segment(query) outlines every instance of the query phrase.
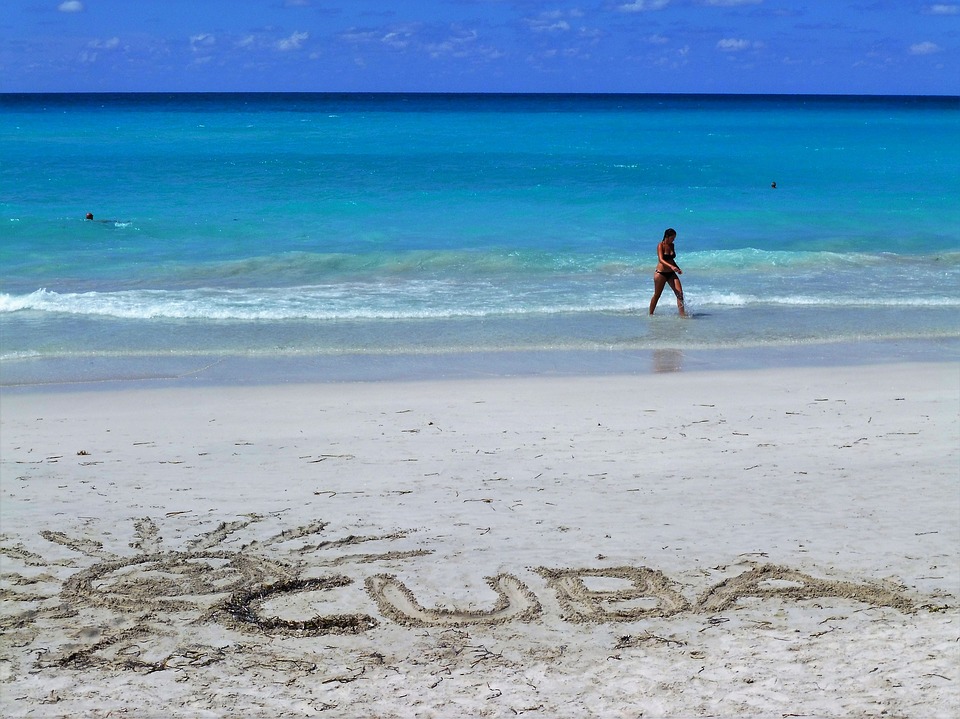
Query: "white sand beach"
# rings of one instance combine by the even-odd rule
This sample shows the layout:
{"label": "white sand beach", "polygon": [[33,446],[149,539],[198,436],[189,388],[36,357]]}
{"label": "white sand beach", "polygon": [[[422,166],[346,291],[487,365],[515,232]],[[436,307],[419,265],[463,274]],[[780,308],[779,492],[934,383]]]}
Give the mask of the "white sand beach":
{"label": "white sand beach", "polygon": [[0,480],[0,714],[6,717],[745,717],[949,717],[960,707],[960,366],[947,362],[619,376],[81,390],[3,391]]}

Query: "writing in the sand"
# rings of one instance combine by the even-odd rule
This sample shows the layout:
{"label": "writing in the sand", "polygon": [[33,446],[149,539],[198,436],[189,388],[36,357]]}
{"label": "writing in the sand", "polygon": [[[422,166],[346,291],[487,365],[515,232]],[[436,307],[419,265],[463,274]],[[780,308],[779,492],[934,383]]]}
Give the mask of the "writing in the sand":
{"label": "writing in the sand", "polygon": [[[551,597],[545,608],[572,622],[628,622],[683,613],[718,613],[735,607],[742,599],[795,601],[832,597],[910,612],[914,604],[893,587],[819,578],[788,567],[771,564],[756,566],[718,582],[695,598],[683,594],[681,585],[658,570],[640,566],[590,568],[535,568],[530,571],[539,576],[541,597],[516,575],[505,572],[485,579],[495,599],[479,601],[480,608],[456,608],[457,601],[426,607],[411,588],[395,575],[380,573],[365,578],[366,612],[331,614],[317,607],[354,603],[362,596],[349,576],[316,571],[333,565],[414,559],[431,553],[423,549],[343,556],[330,560],[316,559],[310,578],[303,577],[303,564],[278,561],[263,554],[265,550],[323,532],[327,523],[318,521],[252,542],[238,550],[222,546],[227,539],[260,519],[256,517],[219,525],[178,550],[165,550],[159,540],[159,527],[148,517],[135,522],[137,554],[124,556],[105,552],[100,543],[44,529],[40,535],[95,561],[68,578],[61,587],[62,605],[84,604],[114,610],[148,611],[158,614],[200,611],[202,617],[241,629],[298,636],[363,632],[379,625],[369,608],[371,600],[380,616],[406,626],[429,627],[485,625],[534,620],[546,611],[540,598]],[[296,553],[403,538],[402,531],[389,534],[358,537],[353,535],[314,545],[297,546]],[[5,554],[37,565],[44,558],[18,547],[0,547]]]}
{"label": "writing in the sand", "polygon": [[[715,584],[694,601],[688,600],[663,572],[643,567],[622,566],[609,568],[535,569],[553,592],[565,620],[575,622],[625,622],[692,612],[713,614],[733,607],[741,599],[747,597],[798,600],[836,597],[909,611],[912,602],[895,592],[878,586],[817,578],[786,567],[767,564]],[[393,575],[378,574],[366,579],[364,587],[383,615],[402,625],[419,627],[485,625],[536,619],[544,610],[536,594],[518,578],[508,573],[486,578],[497,599],[487,610],[463,610],[422,606],[411,589]],[[220,607],[219,617],[234,625],[276,633],[297,635],[364,632],[378,625],[376,618],[366,614],[334,614],[299,621],[282,618],[284,602],[295,603],[296,596],[306,592],[329,591],[350,585],[352,580],[340,574],[327,577],[288,581],[235,594]]]}

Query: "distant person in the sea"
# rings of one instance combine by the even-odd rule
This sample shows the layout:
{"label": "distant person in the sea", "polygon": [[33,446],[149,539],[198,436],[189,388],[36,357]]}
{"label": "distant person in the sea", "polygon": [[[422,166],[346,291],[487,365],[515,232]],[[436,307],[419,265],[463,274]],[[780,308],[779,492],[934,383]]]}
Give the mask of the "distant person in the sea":
{"label": "distant person in the sea", "polygon": [[649,306],[649,314],[653,315],[665,286],[669,284],[676,296],[679,313],[680,317],[686,317],[682,287],[679,277],[682,271],[676,263],[676,254],[674,243],[677,233],[673,228],[667,228],[664,233],[663,240],[659,243],[657,248],[658,262],[654,276],[654,293]]}
{"label": "distant person in the sea", "polygon": [[773,189],[777,189],[777,184],[774,180],[772,183],[771,181],[771,188]]}
{"label": "distant person in the sea", "polygon": [[106,220],[95,220],[93,213],[88,212],[85,216],[85,221],[95,221],[100,223],[117,225],[121,224],[119,220],[110,219]]}

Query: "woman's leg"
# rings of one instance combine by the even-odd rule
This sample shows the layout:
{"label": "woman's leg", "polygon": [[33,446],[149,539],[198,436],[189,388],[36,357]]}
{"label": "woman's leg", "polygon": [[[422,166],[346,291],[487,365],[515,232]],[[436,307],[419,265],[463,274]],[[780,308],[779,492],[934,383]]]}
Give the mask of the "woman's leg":
{"label": "woman's leg", "polygon": [[649,305],[649,314],[653,315],[658,302],[666,283],[666,277],[659,272],[654,272],[654,294]]}
{"label": "woman's leg", "polygon": [[678,308],[680,316],[684,317],[686,316],[682,286],[682,285],[677,275],[673,275],[669,280],[671,287],[676,295]]}

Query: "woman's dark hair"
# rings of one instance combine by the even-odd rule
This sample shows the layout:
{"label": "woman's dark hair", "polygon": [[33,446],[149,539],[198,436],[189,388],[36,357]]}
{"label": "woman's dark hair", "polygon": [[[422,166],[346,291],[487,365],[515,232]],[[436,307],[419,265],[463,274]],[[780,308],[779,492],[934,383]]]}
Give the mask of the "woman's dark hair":
{"label": "woman's dark hair", "polygon": [[665,240],[669,237],[676,236],[676,232],[673,228],[669,228],[664,231],[664,235],[663,239]]}

